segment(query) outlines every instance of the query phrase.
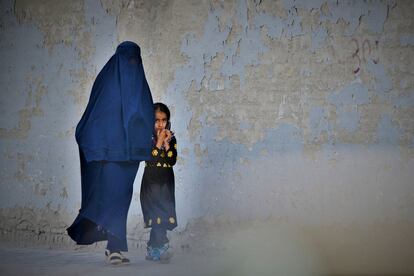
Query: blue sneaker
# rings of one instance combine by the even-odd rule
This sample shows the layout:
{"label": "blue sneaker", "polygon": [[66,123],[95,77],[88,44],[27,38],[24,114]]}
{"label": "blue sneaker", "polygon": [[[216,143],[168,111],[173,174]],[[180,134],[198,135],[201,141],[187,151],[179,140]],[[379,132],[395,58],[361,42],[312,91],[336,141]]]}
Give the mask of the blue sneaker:
{"label": "blue sneaker", "polygon": [[173,254],[167,250],[169,249],[169,244],[165,244],[159,247],[150,247],[152,246],[147,247],[147,252],[145,258],[146,260],[155,261],[159,261],[163,263],[167,263],[171,258]]}
{"label": "blue sneaker", "polygon": [[166,244],[162,245],[162,246],[157,248],[159,253],[159,260],[164,263],[167,263],[172,258],[173,254],[169,251],[169,246],[167,242]]}
{"label": "blue sneaker", "polygon": [[154,247],[148,246],[147,247],[147,252],[145,258],[146,260],[153,261],[158,261],[160,258],[158,249]]}

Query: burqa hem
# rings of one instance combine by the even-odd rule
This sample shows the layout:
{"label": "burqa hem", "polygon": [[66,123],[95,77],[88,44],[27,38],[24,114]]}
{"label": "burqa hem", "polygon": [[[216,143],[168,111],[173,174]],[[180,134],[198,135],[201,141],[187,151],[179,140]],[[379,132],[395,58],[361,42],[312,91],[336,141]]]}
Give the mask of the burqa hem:
{"label": "burqa hem", "polygon": [[106,240],[109,233],[119,239],[121,245],[120,250],[127,251],[126,222],[133,191],[133,185],[139,165],[138,161],[125,161],[117,162],[109,161],[101,162],[97,161],[87,162],[86,161],[83,151],[79,149],[81,168],[82,196],[82,204],[78,215],[74,222],[68,229],[68,233],[71,238],[79,244],[91,244],[95,242]]}
{"label": "burqa hem", "polygon": [[122,238],[107,229],[99,223],[95,222],[92,218],[88,217],[87,215],[79,214],[75,221],[67,230],[68,235],[75,241],[77,245],[90,245],[97,242],[104,241],[108,240],[108,235],[112,235],[119,239],[121,245],[119,249],[121,251],[128,252],[128,247],[125,238]]}

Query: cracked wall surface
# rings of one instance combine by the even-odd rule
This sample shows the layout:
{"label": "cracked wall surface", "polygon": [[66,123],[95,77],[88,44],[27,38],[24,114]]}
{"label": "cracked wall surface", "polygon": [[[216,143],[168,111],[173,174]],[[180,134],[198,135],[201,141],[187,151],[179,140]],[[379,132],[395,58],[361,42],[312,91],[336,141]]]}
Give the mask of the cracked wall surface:
{"label": "cracked wall surface", "polygon": [[[30,240],[37,233],[45,238],[38,243],[71,244],[63,238],[64,230],[80,208],[80,183],[79,158],[73,131],[86,105],[94,78],[122,40],[133,40],[141,46],[145,72],[155,100],[167,103],[172,109],[172,125],[178,140],[180,157],[175,168],[179,231],[187,231],[201,218],[219,218],[226,221],[255,220],[281,220],[314,227],[350,225],[414,225],[414,17],[414,3],[410,1],[326,1],[184,0],[167,1],[109,0],[45,1],[2,0],[1,5],[0,34],[0,65],[1,113],[0,122],[1,165],[0,207],[2,236],[18,240],[19,232]],[[129,238],[139,241],[146,232],[142,230],[142,217],[139,202],[140,168],[136,181],[129,222]]]}

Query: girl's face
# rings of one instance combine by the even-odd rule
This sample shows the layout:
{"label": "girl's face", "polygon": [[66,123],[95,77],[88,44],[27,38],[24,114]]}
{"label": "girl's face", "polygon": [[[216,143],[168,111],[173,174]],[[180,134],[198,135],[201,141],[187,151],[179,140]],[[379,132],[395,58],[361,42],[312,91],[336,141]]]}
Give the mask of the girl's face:
{"label": "girl's face", "polygon": [[167,122],[168,124],[167,116],[164,112],[158,111],[156,111],[155,114],[155,129],[156,133],[157,133],[162,130],[166,128]]}

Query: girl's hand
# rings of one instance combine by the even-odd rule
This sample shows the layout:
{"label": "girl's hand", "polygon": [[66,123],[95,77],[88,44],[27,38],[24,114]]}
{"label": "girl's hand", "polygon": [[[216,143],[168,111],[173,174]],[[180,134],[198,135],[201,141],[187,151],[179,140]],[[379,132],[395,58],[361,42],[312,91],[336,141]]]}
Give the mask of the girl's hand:
{"label": "girl's hand", "polygon": [[165,149],[168,151],[170,147],[169,144],[170,141],[172,137],[172,132],[168,130],[165,130],[166,134],[166,136],[163,144]]}
{"label": "girl's hand", "polygon": [[169,143],[172,137],[172,132],[169,130],[165,130],[166,136],[164,142],[165,140],[168,144]]}
{"label": "girl's hand", "polygon": [[166,130],[164,129],[165,130],[158,131],[157,136],[157,140],[156,147],[160,149],[163,144],[167,136]]}
{"label": "girl's hand", "polygon": [[169,130],[164,129],[160,131],[159,131],[157,136],[159,137],[157,138],[162,140],[162,141],[166,138],[167,134],[167,131]]}

